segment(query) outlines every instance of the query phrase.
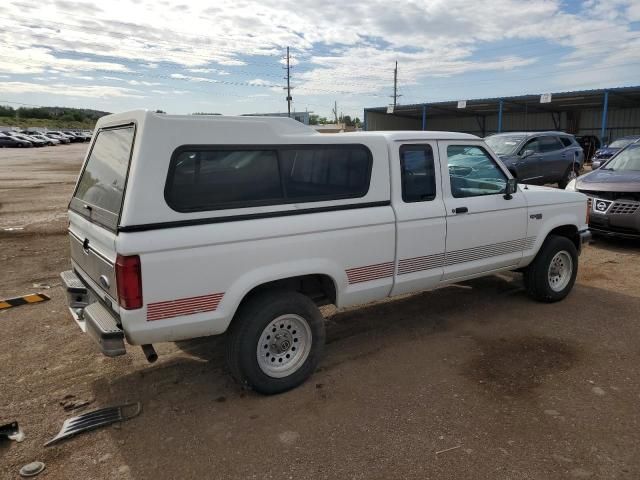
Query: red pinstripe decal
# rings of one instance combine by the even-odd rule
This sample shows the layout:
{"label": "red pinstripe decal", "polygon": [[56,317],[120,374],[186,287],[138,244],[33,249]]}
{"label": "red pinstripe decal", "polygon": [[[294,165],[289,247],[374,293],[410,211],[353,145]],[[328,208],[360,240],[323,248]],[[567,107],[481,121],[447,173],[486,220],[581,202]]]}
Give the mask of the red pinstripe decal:
{"label": "red pinstripe decal", "polygon": [[215,294],[205,295],[151,303],[147,305],[147,321],[151,321],[204,312],[215,311],[225,293],[217,293]]}
{"label": "red pinstripe decal", "polygon": [[394,262],[386,262],[384,263],[352,268],[346,270],[349,283],[352,284],[376,280],[393,276],[394,268]]}

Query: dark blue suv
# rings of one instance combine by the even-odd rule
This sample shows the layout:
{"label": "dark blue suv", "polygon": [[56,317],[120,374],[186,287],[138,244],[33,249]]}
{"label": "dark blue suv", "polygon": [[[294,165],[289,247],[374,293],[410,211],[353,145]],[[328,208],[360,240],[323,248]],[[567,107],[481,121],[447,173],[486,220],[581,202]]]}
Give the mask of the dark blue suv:
{"label": "dark blue suv", "polygon": [[523,183],[538,184],[558,183],[559,188],[565,188],[567,184],[577,176],[584,164],[584,151],[572,135],[562,132],[516,132],[496,134],[485,138],[486,143],[500,158],[516,179]]}

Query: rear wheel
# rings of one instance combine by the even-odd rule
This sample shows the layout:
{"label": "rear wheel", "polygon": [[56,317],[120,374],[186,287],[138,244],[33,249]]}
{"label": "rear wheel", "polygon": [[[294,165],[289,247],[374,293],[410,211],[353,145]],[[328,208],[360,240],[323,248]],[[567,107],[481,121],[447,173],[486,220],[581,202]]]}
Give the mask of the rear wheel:
{"label": "rear wheel", "polygon": [[230,328],[226,356],[228,366],[234,378],[244,385],[264,394],[273,394],[283,392],[293,388],[304,382],[315,370],[323,353],[325,336],[324,319],[317,307],[309,298],[297,292],[289,291],[269,291],[255,296],[241,306]]}
{"label": "rear wheel", "polygon": [[534,260],[524,271],[524,281],[527,292],[534,299],[542,302],[551,303],[564,299],[572,289],[577,275],[578,265],[578,257],[577,250],[573,242],[565,237],[550,235],[545,241]]}

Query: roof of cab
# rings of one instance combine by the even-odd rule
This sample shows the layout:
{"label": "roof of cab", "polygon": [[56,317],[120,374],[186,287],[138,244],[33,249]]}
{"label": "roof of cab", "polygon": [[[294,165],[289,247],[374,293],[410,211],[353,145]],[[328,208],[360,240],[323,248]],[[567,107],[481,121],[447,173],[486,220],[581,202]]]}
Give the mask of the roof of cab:
{"label": "roof of cab", "polygon": [[218,123],[237,123],[239,127],[251,128],[251,126],[270,127],[277,135],[320,135],[324,138],[336,137],[365,138],[384,138],[387,142],[401,141],[448,140],[481,140],[477,136],[465,133],[436,131],[382,131],[321,134],[314,129],[293,119],[285,117],[239,116],[207,115],[171,115],[145,110],[134,110],[100,117],[95,128],[103,128],[131,122],[143,123],[148,119],[152,118],[156,120],[182,123],[186,126],[196,124],[210,123],[214,125]]}

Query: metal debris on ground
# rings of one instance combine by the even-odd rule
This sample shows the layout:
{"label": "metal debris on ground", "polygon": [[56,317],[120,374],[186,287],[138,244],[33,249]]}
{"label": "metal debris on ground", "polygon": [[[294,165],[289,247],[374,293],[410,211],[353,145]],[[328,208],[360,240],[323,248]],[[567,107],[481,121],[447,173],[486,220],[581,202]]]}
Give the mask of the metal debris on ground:
{"label": "metal debris on ground", "polygon": [[21,468],[19,472],[22,477],[32,477],[36,476],[40,473],[45,469],[45,464],[39,461],[35,461],[25,465]]}
{"label": "metal debris on ground", "polygon": [[0,426],[0,440],[12,440],[18,442],[22,442],[24,439],[24,434],[16,421]]}
{"label": "metal debris on ground", "polygon": [[65,420],[61,430],[54,438],[47,442],[44,446],[49,446],[58,442],[76,435],[82,432],[95,429],[113,423],[128,420],[138,415],[141,411],[142,407],[140,402],[136,402],[113,407],[108,407],[90,412]]}
{"label": "metal debris on ground", "polygon": [[437,455],[454,450],[461,448],[462,445],[459,445],[449,448],[443,450],[437,451],[434,453]]}
{"label": "metal debris on ground", "polygon": [[0,310],[2,310],[10,308],[28,304],[37,303],[50,300],[50,297],[44,294],[40,293],[35,293],[19,297],[12,298],[8,299],[0,300]]}

